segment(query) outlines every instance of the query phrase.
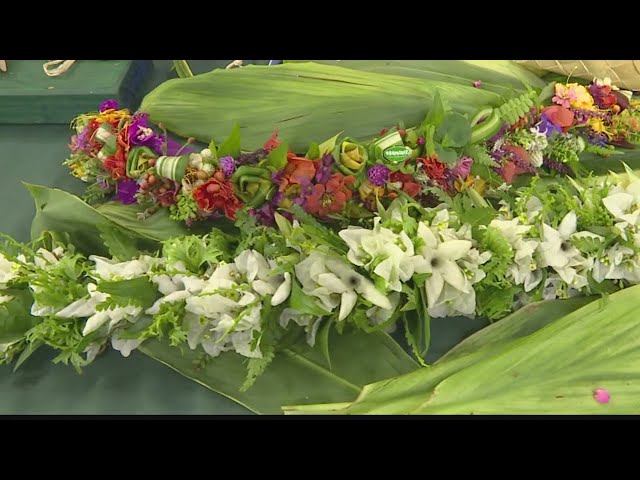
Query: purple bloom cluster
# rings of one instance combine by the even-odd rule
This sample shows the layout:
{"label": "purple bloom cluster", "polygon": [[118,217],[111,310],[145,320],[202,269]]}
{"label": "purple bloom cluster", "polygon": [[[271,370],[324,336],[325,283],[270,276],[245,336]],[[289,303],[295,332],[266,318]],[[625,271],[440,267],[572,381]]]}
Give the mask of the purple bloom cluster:
{"label": "purple bloom cluster", "polygon": [[368,169],[367,175],[372,185],[380,187],[385,185],[389,181],[390,175],[390,170],[386,166],[381,164],[377,164]]}
{"label": "purple bloom cluster", "polygon": [[543,113],[541,116],[541,120],[538,126],[538,130],[543,133],[548,137],[552,136],[555,133],[562,133],[562,129],[551,122],[547,115]]}
{"label": "purple bloom cluster", "polygon": [[136,202],[135,196],[138,192],[139,187],[136,181],[128,179],[120,181],[117,185],[117,192],[116,199],[122,203],[126,205],[131,204]]}
{"label": "purple bloom cluster", "polygon": [[320,165],[318,169],[314,178],[316,182],[322,184],[327,182],[331,176],[332,167],[335,162],[331,154],[326,154],[321,160]]}
{"label": "purple bloom cluster", "polygon": [[101,114],[102,113],[106,111],[111,109],[116,110],[119,108],[119,104],[117,100],[113,99],[109,99],[104,101],[100,104],[99,110]]}
{"label": "purple bloom cluster", "polygon": [[548,168],[556,171],[564,175],[571,176],[574,174],[570,167],[560,162],[551,159],[546,156],[543,160],[543,165]]}
{"label": "purple bloom cluster", "polygon": [[220,165],[223,173],[226,178],[230,178],[236,170],[236,163],[232,156],[225,156],[220,158]]}

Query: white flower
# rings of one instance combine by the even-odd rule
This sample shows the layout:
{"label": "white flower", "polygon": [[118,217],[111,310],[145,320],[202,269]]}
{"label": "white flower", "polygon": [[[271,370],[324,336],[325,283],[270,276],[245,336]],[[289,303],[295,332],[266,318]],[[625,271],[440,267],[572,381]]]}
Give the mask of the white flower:
{"label": "white flower", "polygon": [[356,292],[373,304],[383,308],[390,308],[390,303],[388,298],[375,288],[373,283],[358,273],[343,261],[318,252],[314,252],[295,266],[295,273],[302,286],[303,292],[309,295],[317,297],[330,312],[340,304],[339,320],[346,318],[353,308],[357,300]]}
{"label": "white flower", "polygon": [[[34,257],[34,264],[39,268],[43,269],[47,269],[51,265],[58,263],[59,261],[58,257],[53,253],[43,248],[39,248],[36,252],[36,254]],[[63,252],[59,247],[55,252],[62,254]]]}
{"label": "white flower", "polygon": [[431,317],[436,318],[455,316],[459,315],[472,316],[475,314],[476,304],[476,297],[475,292],[472,288],[467,292],[460,291],[448,284],[445,284],[439,296],[432,304],[428,306],[428,312]]}
{"label": "white flower", "polygon": [[102,327],[105,323],[109,322],[109,330],[125,319],[132,320],[138,317],[142,312],[142,307],[129,305],[125,307],[116,307],[116,308],[98,311],[90,317],[88,318],[82,333],[83,337]]}
{"label": "white flower", "polygon": [[282,275],[272,275],[272,269],[276,267],[275,262],[271,265],[260,253],[254,250],[245,250],[236,258],[234,262],[239,273],[244,274],[247,279],[250,283],[253,290],[262,296],[272,295],[271,304],[276,306],[282,303],[289,297],[291,290],[291,275],[287,272]]}
{"label": "white flower", "polygon": [[212,158],[213,156],[212,151],[208,148],[204,148],[200,153],[201,158],[207,160]]}
{"label": "white flower", "polygon": [[189,165],[192,167],[199,169],[202,167],[203,162],[203,158],[201,154],[195,153],[191,153],[189,157]]}
{"label": "white flower", "polygon": [[160,298],[150,307],[145,311],[146,314],[150,315],[154,315],[159,314],[160,306],[165,303],[174,303],[182,300],[186,300],[187,298],[191,297],[191,293],[185,290],[180,290],[171,293],[165,296]]}
{"label": "white flower", "polygon": [[312,348],[315,344],[316,335],[322,319],[309,314],[303,314],[294,309],[289,308],[285,308],[282,312],[279,318],[279,323],[281,327],[286,329],[291,320],[300,326],[305,327],[305,331],[307,335],[307,342]]}
{"label": "white flower", "polygon": [[144,340],[134,339],[120,339],[118,332],[116,332],[111,338],[111,344],[113,349],[119,351],[123,357],[129,357],[132,351],[138,348],[139,345],[143,343]]}
{"label": "white flower", "polygon": [[10,261],[0,252],[0,289],[6,288],[6,284],[19,276],[17,272],[19,267],[17,263]]}
{"label": "white flower", "polygon": [[142,255],[137,259],[123,262],[115,263],[111,260],[106,258],[94,255],[88,258],[95,262],[95,275],[99,278],[106,281],[123,280],[133,279],[147,274],[154,262],[154,258],[149,256]]}
{"label": "white flower", "polygon": [[61,310],[55,316],[62,318],[84,318],[89,317],[96,312],[96,306],[106,300],[110,296],[107,294],[97,290],[97,285],[93,283],[88,283],[87,288],[89,295],[90,296],[77,300]]}
{"label": "white flower", "polygon": [[579,254],[578,250],[571,244],[570,240],[572,235],[576,233],[577,223],[577,219],[576,215],[573,211],[565,215],[557,230],[554,229],[547,224],[543,224],[543,239],[539,246],[542,262],[541,266],[544,267],[550,266],[556,268],[563,268],[567,266],[573,257]]}
{"label": "white flower", "polygon": [[462,293],[469,293],[473,291],[469,282],[456,261],[465,256],[472,247],[472,242],[465,240],[452,240],[440,242],[428,226],[423,221],[418,224],[418,237],[425,243],[420,247],[419,252],[422,257],[415,265],[415,273],[430,273],[425,284],[428,305],[431,309],[435,305],[444,289],[445,283]]}
{"label": "white flower", "polygon": [[616,244],[608,250],[604,256],[595,260],[592,272],[593,277],[596,282],[600,283],[606,279],[613,280],[625,279],[635,283],[640,279],[640,270],[634,260],[634,250],[619,244]]}
{"label": "white flower", "polygon": [[538,240],[529,239],[525,240],[524,237],[531,229],[531,225],[520,225],[520,217],[509,220],[494,219],[489,226],[498,229],[509,243],[514,253],[514,264],[509,267],[508,274],[516,285],[523,285],[525,292],[529,292],[539,284],[543,276],[543,271],[539,268],[534,258],[534,254],[539,244]]}

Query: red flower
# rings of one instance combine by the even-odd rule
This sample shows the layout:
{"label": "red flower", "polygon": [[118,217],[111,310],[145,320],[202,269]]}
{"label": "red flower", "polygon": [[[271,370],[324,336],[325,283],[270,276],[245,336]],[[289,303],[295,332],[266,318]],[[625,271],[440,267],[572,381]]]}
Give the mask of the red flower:
{"label": "red flower", "polygon": [[550,106],[543,109],[543,112],[552,123],[558,127],[562,128],[565,130],[572,126],[574,119],[574,115],[573,111],[559,105],[553,105],[555,106]]}
{"label": "red flower", "polygon": [[306,205],[306,209],[308,213],[315,214],[324,217],[331,213],[338,213],[343,209],[347,201],[351,199],[352,191],[348,188],[356,181],[354,176],[347,176],[337,173],[332,175],[326,184],[316,184],[311,193],[307,198]]}
{"label": "red flower", "polygon": [[277,129],[275,131],[269,139],[264,143],[263,148],[268,151],[271,151],[281,145],[281,142],[277,139],[278,133]]}
{"label": "red flower", "polygon": [[[394,183],[401,183],[401,189],[407,194],[411,197],[414,198],[421,192],[421,187],[419,183],[417,183],[411,175],[406,174],[398,172],[391,173],[389,182]],[[388,196],[391,198],[394,198],[398,195],[394,192],[391,192]]]}
{"label": "red flower", "polygon": [[423,170],[424,170],[428,177],[436,181],[442,180],[447,169],[446,165],[434,158],[418,158],[417,162],[422,165]]}
{"label": "red flower", "polygon": [[242,205],[235,195],[232,184],[228,181],[224,179],[224,176],[221,171],[217,171],[207,182],[199,186],[192,191],[193,198],[194,198],[198,207],[205,212],[210,213],[217,211],[222,211],[229,219],[234,220],[236,212]]}
{"label": "red flower", "polygon": [[306,158],[297,156],[290,151],[287,156],[287,164],[283,172],[281,181],[279,191],[284,192],[289,186],[298,185],[305,185],[310,183],[316,173],[317,165],[318,163]]}

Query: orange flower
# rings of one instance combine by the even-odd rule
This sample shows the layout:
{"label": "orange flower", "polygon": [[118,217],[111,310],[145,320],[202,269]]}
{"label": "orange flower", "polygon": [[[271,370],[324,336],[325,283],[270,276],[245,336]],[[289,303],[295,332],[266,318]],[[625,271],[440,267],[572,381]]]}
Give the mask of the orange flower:
{"label": "orange flower", "polygon": [[557,105],[553,105],[555,106],[550,106],[543,109],[543,112],[552,123],[558,127],[562,128],[564,131],[573,125],[574,117],[574,112],[564,107]]}
{"label": "orange flower", "polygon": [[326,184],[316,184],[313,189],[311,194],[307,197],[306,206],[307,213],[318,215],[324,217],[331,213],[338,213],[343,209],[347,201],[352,198],[352,191],[348,188],[355,183],[355,177],[351,176],[347,176],[337,173],[332,175]]}
{"label": "orange flower", "polygon": [[289,151],[287,158],[288,161],[283,174],[279,189],[279,191],[284,192],[288,187],[296,185],[308,184],[312,180],[316,173],[317,166],[316,162],[306,158],[297,156],[293,153]]}
{"label": "orange flower", "polygon": [[203,184],[194,189],[192,193],[198,207],[205,212],[222,211],[229,219],[234,220],[236,212],[242,205],[235,195],[232,184],[227,180],[224,179],[224,175],[220,171],[216,171],[213,177]]}

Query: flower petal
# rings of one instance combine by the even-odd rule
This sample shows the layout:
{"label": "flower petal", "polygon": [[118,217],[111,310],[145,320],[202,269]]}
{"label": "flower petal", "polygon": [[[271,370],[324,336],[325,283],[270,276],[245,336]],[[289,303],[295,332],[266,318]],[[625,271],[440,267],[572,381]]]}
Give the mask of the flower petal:
{"label": "flower petal", "polygon": [[342,293],[338,320],[341,321],[345,319],[350,313],[355,305],[357,301],[357,294],[353,291],[349,291]]}
{"label": "flower petal", "polygon": [[558,228],[558,232],[563,239],[568,239],[571,235],[575,233],[577,228],[577,217],[574,211],[571,211],[565,215]]}
{"label": "flower petal", "polygon": [[288,298],[291,292],[292,287],[291,274],[288,272],[284,272],[284,280],[276,290],[271,300],[271,305],[274,306],[280,305],[282,303]]}
{"label": "flower petal", "polygon": [[468,253],[472,246],[472,242],[465,240],[452,240],[442,243],[438,247],[438,254],[445,258],[449,260],[457,260],[461,258]]}

